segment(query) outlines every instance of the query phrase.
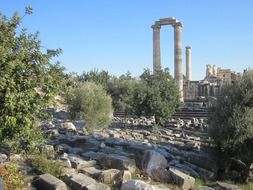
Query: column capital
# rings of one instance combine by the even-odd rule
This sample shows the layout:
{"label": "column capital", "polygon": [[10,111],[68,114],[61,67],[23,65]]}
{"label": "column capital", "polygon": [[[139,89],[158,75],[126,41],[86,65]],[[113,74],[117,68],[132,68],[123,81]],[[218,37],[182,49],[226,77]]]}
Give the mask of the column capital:
{"label": "column capital", "polygon": [[177,22],[173,24],[173,27],[179,27],[177,26],[182,27],[183,27],[181,22]]}
{"label": "column capital", "polygon": [[188,49],[191,49],[191,46],[187,46],[184,48]]}
{"label": "column capital", "polygon": [[156,25],[152,25],[151,28],[155,29],[153,30],[157,29],[161,29],[161,25],[155,24]]}

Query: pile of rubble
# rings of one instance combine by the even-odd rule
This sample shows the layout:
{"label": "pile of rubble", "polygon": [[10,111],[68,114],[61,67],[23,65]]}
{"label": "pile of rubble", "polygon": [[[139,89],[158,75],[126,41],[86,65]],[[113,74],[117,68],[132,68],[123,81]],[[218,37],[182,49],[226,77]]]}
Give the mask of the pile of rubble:
{"label": "pile of rubble", "polygon": [[[91,135],[86,134],[84,121],[69,121],[68,114],[61,111],[54,113],[57,118],[51,121],[46,121],[41,124],[44,133],[50,136],[48,140],[48,149],[55,149],[59,154],[57,159],[64,167],[61,177],[57,178],[49,174],[43,174],[36,177],[33,181],[33,186],[38,190],[81,190],[85,189],[90,190],[107,190],[111,189],[132,190],[165,190],[170,189],[171,184],[175,185],[184,190],[195,189],[195,178],[200,178],[204,180],[215,179],[216,175],[216,161],[210,151],[210,141],[204,130],[198,130],[199,120],[192,119],[188,126],[185,120],[170,120],[167,125],[160,129],[154,131],[149,125],[145,125],[146,119],[141,117],[137,126],[130,123],[119,125],[119,122],[114,122],[110,128],[96,131]],[[213,187],[201,187],[198,189],[219,189],[218,185]],[[144,127],[139,127],[141,122]]]}

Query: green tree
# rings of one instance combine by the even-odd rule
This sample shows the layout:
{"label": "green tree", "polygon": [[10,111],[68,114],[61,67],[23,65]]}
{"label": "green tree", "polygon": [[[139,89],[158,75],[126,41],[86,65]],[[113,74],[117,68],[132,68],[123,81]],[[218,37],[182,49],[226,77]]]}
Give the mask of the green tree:
{"label": "green tree", "polygon": [[154,75],[148,70],[144,71],[140,78],[141,78],[140,82],[134,92],[133,103],[133,109],[135,113],[139,116],[155,116],[156,122],[158,124],[163,124],[175,111],[181,104],[180,99],[179,91],[176,86],[173,79],[169,73],[168,68],[159,72],[158,74]]}
{"label": "green tree", "polygon": [[111,77],[108,72],[109,71],[103,71],[105,70],[99,71],[97,69],[93,69],[95,70],[92,70],[88,72],[83,72],[79,77],[78,75],[78,80],[81,82],[87,81],[92,82],[94,82],[99,85],[102,85],[104,89],[107,89],[107,84],[109,80]]}
{"label": "green tree", "polygon": [[[61,86],[61,79],[63,75],[63,68],[58,64],[50,64],[50,58],[61,52],[61,50],[50,50],[46,53],[42,53],[40,40],[38,38],[38,33],[32,34],[27,33],[26,29],[19,29],[23,17],[22,17],[15,13],[11,18],[7,19],[4,15],[0,14],[0,140],[3,144],[8,142],[11,147],[15,147],[18,151],[30,149],[43,142],[40,131],[35,125],[37,118],[41,111],[50,101],[55,94],[58,93]],[[26,15],[31,13],[32,9],[29,6],[26,10]]]}
{"label": "green tree", "polygon": [[222,95],[218,98],[216,103],[210,109],[209,121],[210,125],[210,134],[213,139],[217,149],[220,162],[219,161],[219,165],[221,173],[223,169],[229,161],[236,160],[241,163],[243,167],[240,178],[239,180],[246,181],[248,176],[251,163],[253,163],[253,151],[252,147],[253,141],[253,70],[248,70],[243,76],[241,80],[233,85],[225,87],[222,92]]}
{"label": "green tree", "polygon": [[112,118],[113,109],[112,108],[112,102],[111,97],[106,94],[106,92],[101,85],[98,85],[93,82],[86,82],[79,84],[77,87],[70,90],[70,94],[68,96],[67,101],[69,105],[69,109],[72,114],[72,118],[77,118],[84,119],[87,125],[87,129],[91,132],[95,129],[101,128],[107,126],[105,125],[109,124]]}
{"label": "green tree", "polygon": [[128,75],[123,75],[118,78],[115,77],[108,82],[107,92],[111,95],[112,99],[112,104],[115,112],[132,112],[133,98],[134,92],[136,88],[136,85],[138,85],[139,81],[131,77],[129,73]]}

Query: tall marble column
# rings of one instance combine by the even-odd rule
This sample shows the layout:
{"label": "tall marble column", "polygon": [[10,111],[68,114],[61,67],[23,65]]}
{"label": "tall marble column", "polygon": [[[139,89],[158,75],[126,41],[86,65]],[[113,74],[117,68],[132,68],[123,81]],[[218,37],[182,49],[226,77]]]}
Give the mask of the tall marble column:
{"label": "tall marble column", "polygon": [[186,48],[186,79],[187,81],[191,81],[191,48],[192,47],[188,46]]}
{"label": "tall marble column", "polygon": [[182,102],[183,100],[183,81],[182,64],[182,24],[179,22],[178,22],[174,24],[174,76],[176,84],[177,85],[180,92],[180,98]]}
{"label": "tall marble column", "polygon": [[161,26],[159,25],[152,25],[153,31],[153,72],[154,74],[161,70],[161,61],[160,44],[160,30]]}

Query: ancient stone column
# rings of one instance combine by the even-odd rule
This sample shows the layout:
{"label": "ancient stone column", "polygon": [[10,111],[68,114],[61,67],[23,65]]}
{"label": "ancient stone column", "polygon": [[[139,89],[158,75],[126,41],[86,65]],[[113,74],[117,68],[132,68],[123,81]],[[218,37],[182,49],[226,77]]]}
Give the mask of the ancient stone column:
{"label": "ancient stone column", "polygon": [[160,30],[161,26],[159,25],[152,25],[153,31],[153,72],[154,74],[161,70],[161,62],[160,45]]}
{"label": "ancient stone column", "polygon": [[183,82],[182,65],[182,24],[179,22],[178,22],[174,24],[174,76],[176,84],[177,85],[180,92],[181,101],[183,101]]}
{"label": "ancient stone column", "polygon": [[191,81],[191,48],[192,47],[188,46],[186,48],[186,79],[187,81]]}

